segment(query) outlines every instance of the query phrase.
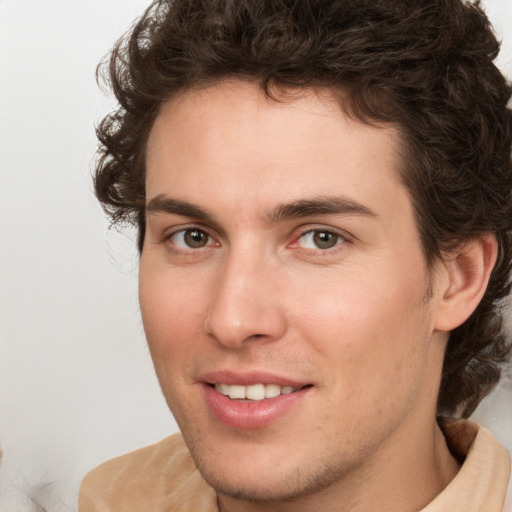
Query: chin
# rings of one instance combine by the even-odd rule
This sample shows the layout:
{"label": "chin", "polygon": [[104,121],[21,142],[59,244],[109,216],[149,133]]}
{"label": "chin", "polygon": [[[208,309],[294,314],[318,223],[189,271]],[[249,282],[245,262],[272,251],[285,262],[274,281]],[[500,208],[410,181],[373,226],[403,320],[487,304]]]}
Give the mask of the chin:
{"label": "chin", "polygon": [[225,476],[219,475],[219,470],[211,473],[200,471],[203,477],[211,487],[215,489],[218,494],[243,501],[264,502],[289,501],[321,490],[325,486],[318,486],[316,482],[307,481],[303,482],[297,481],[297,474],[287,478],[280,478],[276,479],[267,475],[261,478],[253,474],[249,474],[242,478],[239,477],[231,479]]}
{"label": "chin", "polygon": [[345,464],[338,461],[338,467],[333,463],[327,466],[315,467],[310,462],[296,463],[288,467],[281,464],[282,458],[279,462],[270,460],[263,461],[251,456],[244,460],[237,459],[237,464],[233,464],[232,460],[224,460],[213,457],[208,461],[192,454],[198,468],[205,481],[220,495],[243,501],[258,502],[273,502],[293,500],[314,494],[332,485],[341,479],[346,470]]}

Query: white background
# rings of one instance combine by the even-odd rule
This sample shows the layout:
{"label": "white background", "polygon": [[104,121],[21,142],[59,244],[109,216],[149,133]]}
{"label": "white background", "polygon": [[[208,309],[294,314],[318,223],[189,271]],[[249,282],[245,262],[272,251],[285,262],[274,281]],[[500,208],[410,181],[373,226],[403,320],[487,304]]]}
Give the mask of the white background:
{"label": "white background", "polygon": [[[146,5],[147,0],[89,0],[85,2],[66,0],[0,0],[0,404],[0,441],[4,454],[0,467],[0,509],[4,512],[38,510],[26,495],[32,495],[50,512],[74,510],[78,483],[85,472],[103,460],[160,439],[177,429],[160,393],[145,344],[137,303],[137,256],[131,236],[109,231],[103,214],[93,195],[90,175],[95,147],[94,124],[109,110],[109,100],[102,95],[95,82],[95,66]],[[476,418],[489,427],[512,451],[512,383],[507,380],[479,410]],[[488,0],[483,3],[505,43],[499,62],[506,74],[512,77],[512,32],[512,0]]]}

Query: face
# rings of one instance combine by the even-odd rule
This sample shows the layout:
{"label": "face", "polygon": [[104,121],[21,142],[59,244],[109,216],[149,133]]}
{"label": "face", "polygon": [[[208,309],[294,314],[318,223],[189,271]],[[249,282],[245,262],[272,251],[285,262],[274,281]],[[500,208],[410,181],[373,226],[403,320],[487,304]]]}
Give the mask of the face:
{"label": "face", "polygon": [[347,117],[333,98],[310,91],[284,97],[280,103],[266,98],[256,85],[231,81],[186,93],[164,105],[150,135],[147,153],[147,231],[140,264],[140,301],[146,334],[161,387],[195,460],[206,480],[222,495],[251,500],[283,500],[334,489],[342,481],[385,464],[389,470],[397,456],[396,447],[414,443],[426,425],[433,426],[442,355],[433,330],[433,302],[426,299],[429,279],[409,198],[398,177],[400,138],[396,130],[388,126],[375,127]]}

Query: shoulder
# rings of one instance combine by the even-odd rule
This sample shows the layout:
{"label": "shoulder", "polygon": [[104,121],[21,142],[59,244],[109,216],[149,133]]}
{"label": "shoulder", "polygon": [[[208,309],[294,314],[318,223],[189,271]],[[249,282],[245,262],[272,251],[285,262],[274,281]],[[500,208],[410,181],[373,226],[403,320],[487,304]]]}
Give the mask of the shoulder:
{"label": "shoulder", "polygon": [[87,474],[81,485],[79,495],[79,512],[86,512],[142,511],[194,510],[196,506],[205,511],[216,511],[216,501],[214,492],[201,477],[180,434],[176,434],[154,444],[105,462]]}
{"label": "shoulder", "polygon": [[485,511],[510,511],[506,504],[507,486],[509,485],[510,461],[507,451],[492,435],[489,431],[473,422],[468,420],[459,420],[455,421],[441,420],[440,425],[446,438],[449,449],[452,453],[462,464],[459,472],[448,486],[421,512],[438,512],[450,510]]}

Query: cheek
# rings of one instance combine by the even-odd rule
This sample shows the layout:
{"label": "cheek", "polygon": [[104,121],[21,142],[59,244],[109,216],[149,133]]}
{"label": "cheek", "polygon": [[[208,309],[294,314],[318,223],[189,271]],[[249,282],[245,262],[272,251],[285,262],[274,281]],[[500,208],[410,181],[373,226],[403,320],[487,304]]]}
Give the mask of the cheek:
{"label": "cheek", "polygon": [[144,329],[156,371],[161,379],[176,377],[180,373],[175,370],[180,361],[190,359],[189,353],[197,351],[197,344],[191,344],[191,340],[198,340],[204,319],[200,313],[202,309],[201,303],[205,301],[205,294],[200,292],[189,284],[185,285],[177,276],[171,276],[169,272],[159,272],[156,268],[148,269],[141,264],[139,279],[139,299]]}
{"label": "cheek", "polygon": [[[320,359],[328,365],[330,382],[343,397],[343,401],[357,408],[370,401],[374,407],[387,400],[386,395],[398,397],[400,390],[416,390],[422,379],[427,362],[432,320],[429,306],[423,300],[427,285],[412,274],[377,272],[367,272],[365,277],[345,275],[342,282],[323,283],[317,288],[310,288],[295,307],[296,311],[307,311],[307,315],[296,317],[300,330],[305,333],[309,344]],[[383,275],[395,275],[394,279],[381,279]]]}

